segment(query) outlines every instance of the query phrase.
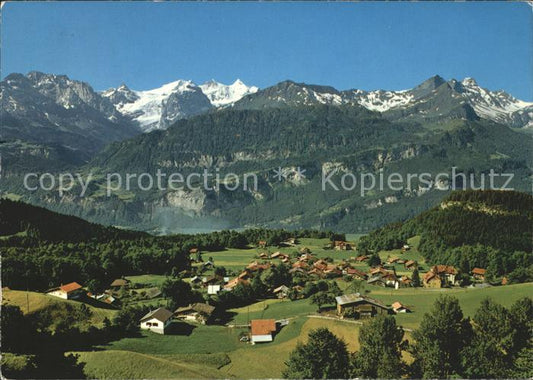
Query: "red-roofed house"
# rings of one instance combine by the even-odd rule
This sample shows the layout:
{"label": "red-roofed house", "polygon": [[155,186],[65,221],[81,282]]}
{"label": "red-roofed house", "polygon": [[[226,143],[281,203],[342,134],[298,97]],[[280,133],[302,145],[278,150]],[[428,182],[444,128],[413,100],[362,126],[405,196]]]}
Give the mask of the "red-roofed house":
{"label": "red-roofed house", "polygon": [[479,280],[483,280],[485,279],[486,269],[478,268],[474,268],[473,267],[472,272],[473,277]]}
{"label": "red-roofed house", "polygon": [[251,329],[251,339],[252,343],[269,342],[273,341],[273,334],[277,331],[275,319],[265,319],[263,320],[252,320],[250,325]]}
{"label": "red-roofed house", "polygon": [[81,285],[76,282],[73,282],[66,284],[54,289],[49,290],[47,293],[53,296],[58,297],[64,299],[73,299],[77,298],[82,295],[83,291]]}

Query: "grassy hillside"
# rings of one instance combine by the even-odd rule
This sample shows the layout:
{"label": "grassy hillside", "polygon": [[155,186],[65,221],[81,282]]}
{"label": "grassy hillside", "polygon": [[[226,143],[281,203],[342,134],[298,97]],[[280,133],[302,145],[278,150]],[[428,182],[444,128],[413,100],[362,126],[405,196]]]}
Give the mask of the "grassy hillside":
{"label": "grassy hillside", "polygon": [[73,300],[65,300],[45,294],[36,292],[12,290],[3,288],[2,293],[2,303],[10,305],[18,306],[24,314],[47,316],[51,320],[58,320],[67,319],[72,321],[72,326],[85,329],[91,326],[102,327],[104,318],[111,320],[117,311],[109,308],[103,303],[101,308],[95,306]]}

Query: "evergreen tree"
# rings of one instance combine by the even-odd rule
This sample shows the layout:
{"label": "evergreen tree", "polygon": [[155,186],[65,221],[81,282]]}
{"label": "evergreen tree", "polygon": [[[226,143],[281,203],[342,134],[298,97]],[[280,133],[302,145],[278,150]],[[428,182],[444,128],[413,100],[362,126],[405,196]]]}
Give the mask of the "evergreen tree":
{"label": "evergreen tree", "polygon": [[345,342],[337,337],[324,327],[310,332],[309,335],[308,343],[304,344],[298,343],[297,347],[291,352],[288,361],[286,362],[287,368],[283,373],[283,378],[294,379],[332,379],[347,378],[348,374],[349,358]]}
{"label": "evergreen tree", "polygon": [[450,296],[440,296],[435,302],[431,311],[425,314],[418,329],[414,331],[413,336],[415,343],[411,348],[411,352],[415,360],[412,367],[414,377],[431,378],[447,378],[461,373],[461,352],[471,338],[472,334],[469,320],[464,318],[457,299]]}
{"label": "evergreen tree", "polygon": [[421,282],[419,272],[417,265],[413,271],[412,278],[412,283],[414,287],[419,287],[421,286]]}
{"label": "evergreen tree", "polygon": [[359,341],[361,349],[353,355],[351,377],[370,378],[400,378],[404,369],[404,364],[401,359],[402,342],[404,333],[401,327],[397,326],[395,318],[391,316],[380,316],[365,324],[361,328],[359,336]]}
{"label": "evergreen tree", "polygon": [[376,253],[375,253],[371,255],[368,261],[368,265],[372,267],[376,267],[381,265],[381,260],[378,254]]}

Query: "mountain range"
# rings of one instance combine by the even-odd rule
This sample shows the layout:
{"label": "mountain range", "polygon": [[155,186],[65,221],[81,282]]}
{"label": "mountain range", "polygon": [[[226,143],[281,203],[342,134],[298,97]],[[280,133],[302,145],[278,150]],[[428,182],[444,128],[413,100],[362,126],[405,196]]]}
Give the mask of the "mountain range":
{"label": "mountain range", "polygon": [[[187,80],[179,80],[147,91],[135,91],[123,85],[99,93],[86,83],[72,80],[65,76],[32,72],[27,75],[11,74],[0,83],[1,93],[0,151],[3,161],[3,174],[0,189],[34,203],[98,222],[137,228],[159,233],[178,231],[185,225],[196,230],[243,227],[248,226],[334,228],[348,232],[363,232],[391,221],[403,219],[434,205],[444,196],[437,182],[426,192],[419,187],[397,191],[374,192],[362,197],[354,192],[321,192],[320,173],[325,169],[334,169],[341,174],[385,171],[438,173],[456,166],[461,172],[479,175],[492,168],[516,173],[513,185],[518,189],[529,189],[532,162],[531,135],[533,104],[518,100],[503,91],[490,91],[480,87],[471,77],[458,82],[435,76],[409,90],[399,91],[338,90],[332,87],[285,81],[264,89],[246,85],[238,80],[229,86],[213,81],[199,85]],[[257,191],[238,192],[193,190],[143,192],[135,187],[106,198],[103,178],[105,173],[154,172],[158,169],[185,173],[207,169],[240,174],[255,172],[260,179]],[[57,171],[66,169],[98,173],[97,180],[91,184],[86,198],[42,192],[29,193],[22,188],[22,175],[28,171]],[[307,170],[304,180],[290,175],[281,183],[272,177],[273,170],[282,166],[288,174],[299,166]]]}

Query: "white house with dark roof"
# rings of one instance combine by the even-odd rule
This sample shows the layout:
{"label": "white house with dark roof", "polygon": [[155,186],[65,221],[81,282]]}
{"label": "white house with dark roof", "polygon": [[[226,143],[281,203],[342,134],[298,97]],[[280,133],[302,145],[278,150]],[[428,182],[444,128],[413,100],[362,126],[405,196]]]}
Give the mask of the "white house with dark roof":
{"label": "white house with dark roof", "polygon": [[149,330],[161,334],[165,334],[165,329],[171,323],[174,314],[170,311],[164,308],[158,308],[158,309],[151,311],[143,317],[140,321],[140,328],[144,330]]}

